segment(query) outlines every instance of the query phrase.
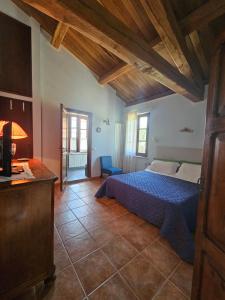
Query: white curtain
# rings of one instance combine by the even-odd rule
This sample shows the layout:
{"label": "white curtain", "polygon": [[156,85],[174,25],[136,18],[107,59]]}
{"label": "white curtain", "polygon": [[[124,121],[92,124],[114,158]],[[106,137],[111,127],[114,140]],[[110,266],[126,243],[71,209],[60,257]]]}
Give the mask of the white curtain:
{"label": "white curtain", "polygon": [[125,147],[123,164],[123,168],[124,172],[132,172],[136,170],[136,147],[137,127],[137,113],[135,112],[129,112],[127,115],[126,128]]}
{"label": "white curtain", "polygon": [[114,159],[114,163],[115,167],[117,167],[122,168],[123,158],[124,141],[123,136],[123,124],[119,123],[116,123],[115,126],[115,148]]}

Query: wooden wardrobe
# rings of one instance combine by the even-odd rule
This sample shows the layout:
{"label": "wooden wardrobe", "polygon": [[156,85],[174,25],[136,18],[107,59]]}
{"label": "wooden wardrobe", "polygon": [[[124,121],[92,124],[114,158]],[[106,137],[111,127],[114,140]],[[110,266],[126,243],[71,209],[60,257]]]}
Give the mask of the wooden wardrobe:
{"label": "wooden wardrobe", "polygon": [[205,138],[202,176],[202,189],[198,214],[198,220],[196,240],[196,256],[195,260],[193,284],[192,295],[192,300],[225,300],[225,42],[217,47],[212,62],[211,74],[208,97],[207,110],[206,135]]}

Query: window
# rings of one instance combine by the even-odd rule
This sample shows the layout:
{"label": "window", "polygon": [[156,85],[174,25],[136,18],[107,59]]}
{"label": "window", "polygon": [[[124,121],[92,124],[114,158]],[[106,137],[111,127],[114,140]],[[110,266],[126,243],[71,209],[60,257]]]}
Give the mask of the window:
{"label": "window", "polygon": [[88,120],[86,116],[78,115],[71,115],[70,118],[70,122],[69,139],[70,143],[69,147],[69,151],[74,152],[87,152],[87,138],[88,124]]}
{"label": "window", "polygon": [[70,121],[70,151],[78,152],[77,151],[77,117],[73,116],[71,116]]}
{"label": "window", "polygon": [[78,140],[79,146],[79,152],[87,152],[87,127],[88,123],[86,118],[80,118],[79,120],[80,124],[79,129],[79,142]]}
{"label": "window", "polygon": [[142,114],[138,115],[137,134],[137,139],[136,154],[137,156],[141,156],[145,157],[147,156],[148,148],[148,140],[149,124],[149,120],[150,114],[148,113],[144,113],[146,114]]}

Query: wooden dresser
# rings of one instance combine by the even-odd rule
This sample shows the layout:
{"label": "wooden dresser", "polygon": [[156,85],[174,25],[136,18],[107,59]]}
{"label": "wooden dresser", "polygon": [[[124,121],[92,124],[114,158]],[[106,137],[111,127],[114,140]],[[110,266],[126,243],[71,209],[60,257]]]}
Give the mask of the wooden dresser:
{"label": "wooden dresser", "polygon": [[53,259],[54,219],[54,183],[58,177],[53,174],[42,164],[36,160],[30,160],[29,165],[36,179],[12,181],[0,184],[0,299],[10,299],[19,294],[25,289],[34,285],[43,280],[47,281],[54,277],[55,268]]}

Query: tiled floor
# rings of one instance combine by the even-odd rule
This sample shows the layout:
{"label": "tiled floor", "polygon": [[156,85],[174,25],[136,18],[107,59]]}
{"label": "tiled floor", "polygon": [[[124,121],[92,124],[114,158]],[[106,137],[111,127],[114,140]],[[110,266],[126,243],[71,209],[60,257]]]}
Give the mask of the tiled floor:
{"label": "tiled floor", "polygon": [[55,200],[55,248],[56,280],[52,287],[45,288],[41,285],[27,294],[17,299],[70,300],[88,299],[93,300],[131,300],[135,299],[144,300],[181,300],[190,299],[192,274],[192,266],[180,260],[165,240],[159,236],[159,230],[136,216],[130,213],[116,201],[112,199],[95,199],[94,194],[102,181],[96,180],[69,186],[62,194],[57,189]]}
{"label": "tiled floor", "polygon": [[79,180],[87,178],[85,175],[85,168],[78,169],[74,168],[69,168],[68,171],[68,175],[67,179],[69,182],[72,181]]}

